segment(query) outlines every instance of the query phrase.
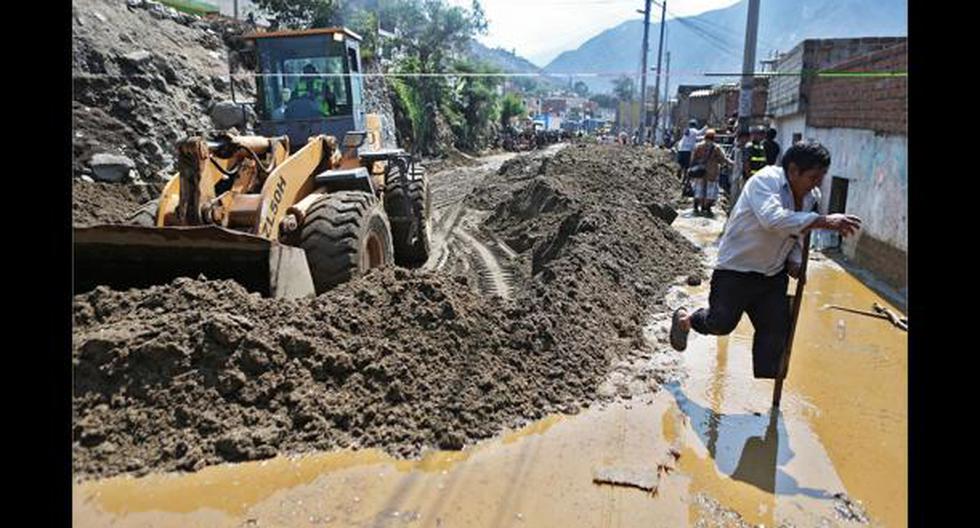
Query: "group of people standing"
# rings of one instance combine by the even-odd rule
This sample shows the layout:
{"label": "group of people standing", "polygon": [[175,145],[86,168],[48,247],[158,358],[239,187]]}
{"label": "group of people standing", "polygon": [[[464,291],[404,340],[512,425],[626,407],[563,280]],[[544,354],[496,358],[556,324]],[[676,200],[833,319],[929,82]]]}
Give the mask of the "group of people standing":
{"label": "group of people standing", "polygon": [[762,126],[751,127],[751,132],[738,132],[731,158],[727,156],[722,148],[716,141],[716,131],[707,127],[697,128],[697,121],[692,119],[687,129],[677,143],[677,160],[681,168],[682,176],[689,176],[694,200],[694,214],[704,216],[713,216],[712,207],[718,198],[721,171],[723,167],[732,168],[729,193],[732,205],[736,202],[741,189],[745,181],[766,166],[779,164],[781,148],[775,139],[776,133],[775,129]]}

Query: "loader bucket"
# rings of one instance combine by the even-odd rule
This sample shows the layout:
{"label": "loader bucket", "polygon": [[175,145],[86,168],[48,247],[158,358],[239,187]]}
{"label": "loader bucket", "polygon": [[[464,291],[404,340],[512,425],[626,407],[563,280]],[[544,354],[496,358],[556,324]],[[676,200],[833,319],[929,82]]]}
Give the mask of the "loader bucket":
{"label": "loader bucket", "polygon": [[115,289],[139,288],[168,283],[178,277],[196,278],[202,274],[209,279],[233,279],[250,291],[277,298],[293,298],[313,294],[314,288],[304,252],[301,248],[284,245],[261,237],[216,226],[172,227],[149,227],[125,225],[99,225],[74,228],[74,292],[81,293],[102,285]]}

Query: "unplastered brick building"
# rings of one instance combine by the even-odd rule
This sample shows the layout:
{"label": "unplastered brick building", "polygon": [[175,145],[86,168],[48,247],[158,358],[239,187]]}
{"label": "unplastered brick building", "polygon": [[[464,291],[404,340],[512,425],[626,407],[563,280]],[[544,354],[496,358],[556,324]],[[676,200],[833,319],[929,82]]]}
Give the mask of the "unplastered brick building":
{"label": "unplastered brick building", "polygon": [[825,212],[844,212],[859,215],[865,221],[859,235],[839,242],[845,255],[900,289],[904,289],[907,278],[907,207],[908,187],[907,158],[907,46],[906,37],[830,39],[806,40],[778,59],[770,85],[768,106],[783,149],[800,139],[811,139],[823,143],[831,152],[832,164],[823,184],[821,210]]}

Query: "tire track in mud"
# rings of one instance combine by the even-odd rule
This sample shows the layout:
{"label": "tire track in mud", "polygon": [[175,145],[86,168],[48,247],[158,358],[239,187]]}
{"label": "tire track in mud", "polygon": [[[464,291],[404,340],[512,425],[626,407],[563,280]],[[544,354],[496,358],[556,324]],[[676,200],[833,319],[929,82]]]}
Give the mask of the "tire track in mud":
{"label": "tire track in mud", "polygon": [[430,183],[433,187],[433,204],[432,255],[424,268],[430,270],[451,270],[473,278],[481,292],[488,295],[495,295],[507,300],[511,300],[513,277],[517,271],[514,262],[516,253],[495,237],[485,232],[479,227],[487,213],[467,208],[464,201],[484,175],[497,170],[502,163],[514,155],[493,156],[486,164],[475,167],[465,167],[443,171],[430,175]]}

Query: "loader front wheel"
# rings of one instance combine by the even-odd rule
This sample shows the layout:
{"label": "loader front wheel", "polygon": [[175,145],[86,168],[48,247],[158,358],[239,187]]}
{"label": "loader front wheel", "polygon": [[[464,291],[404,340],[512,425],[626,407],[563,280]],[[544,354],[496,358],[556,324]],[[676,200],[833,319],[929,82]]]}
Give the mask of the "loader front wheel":
{"label": "loader front wheel", "polygon": [[373,268],[389,265],[394,261],[390,225],[381,203],[370,193],[351,191],[342,191],[329,194],[321,198],[309,208],[300,231],[300,245],[305,251],[316,293],[320,294]]}

